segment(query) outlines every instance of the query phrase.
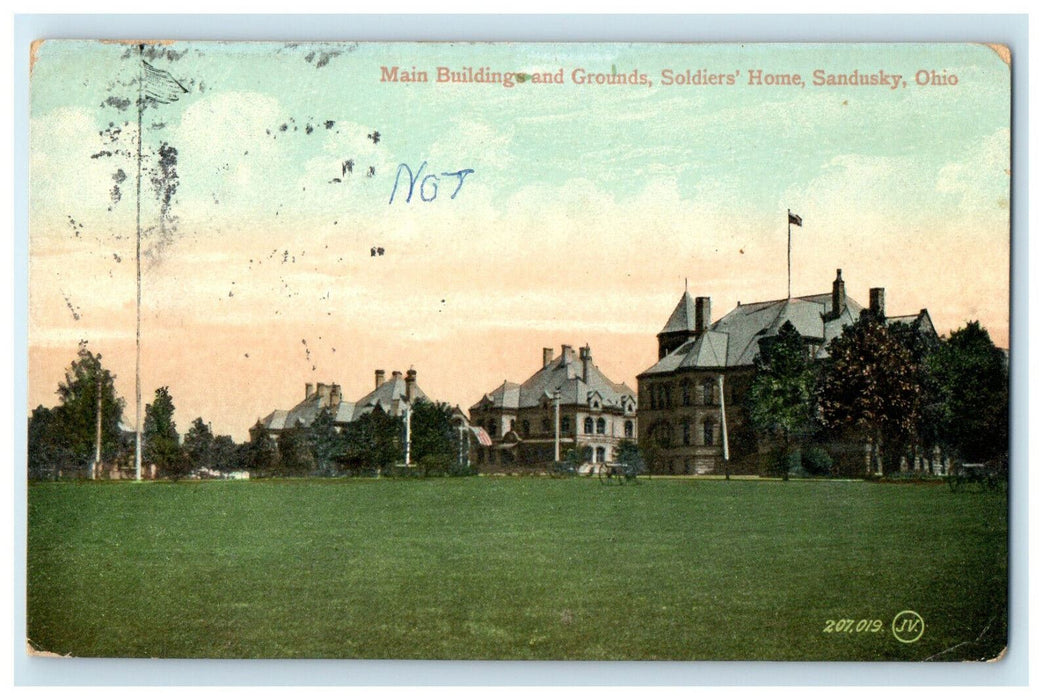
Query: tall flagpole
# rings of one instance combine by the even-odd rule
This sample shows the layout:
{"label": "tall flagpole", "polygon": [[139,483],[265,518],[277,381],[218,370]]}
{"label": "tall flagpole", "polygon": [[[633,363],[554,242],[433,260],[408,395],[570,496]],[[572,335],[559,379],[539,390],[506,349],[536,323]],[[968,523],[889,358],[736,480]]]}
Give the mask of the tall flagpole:
{"label": "tall flagpole", "polygon": [[138,105],[137,169],[136,192],[136,354],[135,393],[135,477],[137,482],[142,480],[142,438],[141,415],[141,346],[140,342],[141,328],[141,201],[143,113],[144,108],[143,95],[144,70],[143,57],[144,45],[139,43],[140,61],[140,71]]}
{"label": "tall flagpole", "polygon": [[787,297],[790,301],[791,295],[791,213],[789,208],[788,210],[788,234],[787,257],[788,281],[788,290]]}

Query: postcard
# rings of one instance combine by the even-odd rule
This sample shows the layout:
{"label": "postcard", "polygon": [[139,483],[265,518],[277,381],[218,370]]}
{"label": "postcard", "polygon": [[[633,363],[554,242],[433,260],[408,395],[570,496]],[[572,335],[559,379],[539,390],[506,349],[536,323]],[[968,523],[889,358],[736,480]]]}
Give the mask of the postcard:
{"label": "postcard", "polygon": [[1011,49],[997,44],[322,43],[41,40],[32,46],[30,87],[27,653],[78,657],[590,660],[993,661],[1008,655],[1008,564],[1011,131]]}

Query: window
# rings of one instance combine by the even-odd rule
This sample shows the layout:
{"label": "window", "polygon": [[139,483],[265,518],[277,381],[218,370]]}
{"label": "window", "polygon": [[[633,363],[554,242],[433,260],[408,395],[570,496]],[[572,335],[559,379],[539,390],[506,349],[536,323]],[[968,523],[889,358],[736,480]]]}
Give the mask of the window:
{"label": "window", "polygon": [[689,419],[684,419],[681,423],[681,444],[687,446],[691,444],[691,427]]}
{"label": "window", "polygon": [[594,420],[590,417],[586,417],[584,424],[584,434],[594,434]]}
{"label": "window", "polygon": [[490,418],[487,423],[486,427],[490,437],[495,439],[500,437],[497,432],[497,425],[495,420]]}
{"label": "window", "polygon": [[706,419],[703,427],[704,431],[704,445],[714,445],[714,421],[710,419]]}
{"label": "window", "polygon": [[522,420],[522,433],[527,439],[530,435],[531,428],[530,421],[526,420]]}
{"label": "window", "polygon": [[689,382],[684,380],[680,383],[682,405],[687,406],[691,405],[691,394]]}
{"label": "window", "polygon": [[657,394],[656,387],[649,387],[647,391],[649,396],[650,408],[655,410],[657,407]]}
{"label": "window", "polygon": [[583,450],[583,460],[586,462],[593,462],[593,451],[592,447],[588,446]]}
{"label": "window", "polygon": [[633,422],[629,420],[625,422],[625,436],[629,438],[633,437]]}
{"label": "window", "polygon": [[571,418],[568,416],[562,416],[560,423],[560,432],[563,434],[571,434]]}
{"label": "window", "polygon": [[606,422],[604,418],[598,418],[596,425],[596,430],[597,434],[602,435],[606,434]]}
{"label": "window", "polygon": [[553,431],[552,425],[552,421],[548,418],[544,418],[542,422],[542,429],[543,433],[548,434]]}
{"label": "window", "polygon": [[605,462],[606,456],[606,449],[603,447],[596,447],[596,461],[601,462]]}

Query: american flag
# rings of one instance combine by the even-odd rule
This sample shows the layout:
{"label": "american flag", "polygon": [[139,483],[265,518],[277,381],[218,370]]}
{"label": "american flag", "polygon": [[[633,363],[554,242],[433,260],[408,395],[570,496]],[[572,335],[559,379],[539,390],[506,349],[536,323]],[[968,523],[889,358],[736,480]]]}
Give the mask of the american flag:
{"label": "american flag", "polygon": [[490,437],[484,428],[471,426],[470,429],[477,439],[480,445],[485,446],[492,446],[493,443]]}
{"label": "american flag", "polygon": [[175,102],[184,94],[188,93],[187,89],[167,71],[157,69],[143,59],[143,90],[145,97],[161,104],[169,104]]}

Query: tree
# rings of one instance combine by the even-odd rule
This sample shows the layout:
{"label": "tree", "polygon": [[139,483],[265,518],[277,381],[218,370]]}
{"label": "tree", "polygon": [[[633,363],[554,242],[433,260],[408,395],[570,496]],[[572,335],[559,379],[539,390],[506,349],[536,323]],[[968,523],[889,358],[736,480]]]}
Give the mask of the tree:
{"label": "tree", "polygon": [[404,426],[402,420],[391,416],[378,408],[370,413],[366,413],[349,425],[346,432],[347,447],[346,462],[351,471],[359,474],[372,473],[381,473],[397,463],[403,454],[403,440]]}
{"label": "tree", "polygon": [[997,457],[1005,457],[1009,447],[1009,425],[1008,368],[1004,352],[995,347],[986,330],[977,322],[970,322],[965,327],[955,331],[931,354],[928,365],[932,383],[938,391],[941,423],[939,427],[951,453],[965,461],[984,461]]}
{"label": "tree", "polygon": [[204,422],[202,418],[198,417],[192,423],[184,438],[183,445],[186,454],[190,461],[192,468],[212,470],[215,466],[214,455],[214,438],[210,426]]}
{"label": "tree", "polygon": [[103,461],[111,461],[120,457],[122,450],[120,423],[124,404],[116,395],[114,385],[115,376],[102,367],[102,356],[91,353],[83,342],[79,347],[77,358],[66,371],[64,381],[60,383],[57,392],[61,404],[51,410],[40,405],[31,415],[28,428],[28,466],[32,478],[57,477],[60,470],[81,470],[88,473],[95,459],[101,401],[101,457]]}
{"label": "tree", "polygon": [[190,465],[179,445],[179,435],[173,419],[174,405],[167,386],[156,389],[153,403],[145,405],[143,428],[143,451],[145,460],[156,465],[161,473],[177,480],[188,473]]}
{"label": "tree", "polygon": [[639,474],[645,472],[645,464],[640,447],[636,441],[622,438],[618,442],[615,448],[614,455],[615,461],[623,465],[628,474]]}
{"label": "tree", "polygon": [[245,461],[247,468],[257,477],[266,477],[275,475],[278,468],[278,458],[277,449],[272,439],[265,430],[260,429],[255,432],[247,447]]}
{"label": "tree", "polygon": [[50,409],[41,405],[32,411],[28,424],[27,450],[28,454],[28,475],[30,479],[57,479],[60,472],[72,468],[74,463],[69,449],[62,439],[62,432],[58,423],[59,417],[57,409]]}
{"label": "tree", "polygon": [[863,311],[860,320],[845,329],[829,346],[829,359],[819,382],[818,403],[822,419],[832,430],[858,430],[873,448],[868,470],[877,468],[885,443],[891,447],[890,469],[895,470],[898,464],[893,458],[901,444],[913,438],[919,413],[920,387],[917,367],[908,350],[892,335],[880,319]]}
{"label": "tree", "polygon": [[279,463],[278,471],[281,476],[304,476],[310,474],[314,468],[314,462],[309,439],[308,429],[300,427],[293,427],[280,431],[277,442],[277,448]]}
{"label": "tree", "polygon": [[215,437],[212,445],[214,469],[224,473],[248,470],[248,457],[250,445],[237,445],[230,435],[221,435]]}
{"label": "tree", "polygon": [[418,399],[412,405],[412,431],[411,435],[412,459],[422,466],[424,475],[447,474],[452,471],[458,457],[458,436],[452,420],[453,410],[448,404],[431,402]]}
{"label": "tree", "polygon": [[791,461],[788,457],[797,451],[801,440],[812,435],[815,430],[815,397],[816,375],[815,368],[809,359],[803,338],[789,321],[783,325],[775,336],[760,343],[760,351],[755,363],[756,372],[744,401],[750,423],[758,434],[774,443],[777,468],[785,480],[789,478]]}
{"label": "tree", "polygon": [[332,475],[336,470],[336,465],[339,455],[345,450],[345,445],[335,427],[333,411],[325,409],[321,411],[310,426],[307,436],[309,448],[318,472],[323,475]]}

